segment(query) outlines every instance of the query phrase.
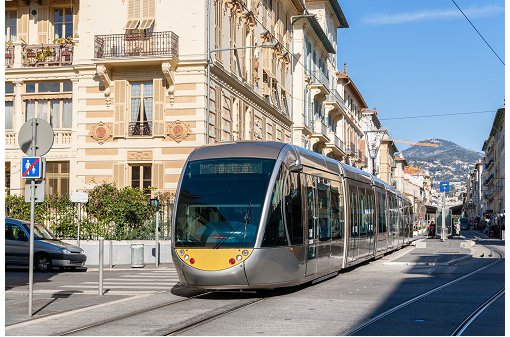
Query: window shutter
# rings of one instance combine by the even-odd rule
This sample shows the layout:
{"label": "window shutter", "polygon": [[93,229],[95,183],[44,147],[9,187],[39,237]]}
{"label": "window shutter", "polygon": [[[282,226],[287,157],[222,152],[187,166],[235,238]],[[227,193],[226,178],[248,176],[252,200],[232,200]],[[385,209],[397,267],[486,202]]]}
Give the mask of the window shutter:
{"label": "window shutter", "polygon": [[141,7],[141,1],[143,0],[128,0],[128,20],[125,29],[130,29],[128,30],[136,29],[140,21]]}
{"label": "window shutter", "polygon": [[154,137],[165,137],[164,109],[165,101],[164,99],[165,93],[165,88],[163,85],[163,79],[153,79],[154,95],[154,106],[153,123]]}
{"label": "window shutter", "polygon": [[146,29],[150,28],[153,24],[155,19],[155,0],[141,0],[142,1],[141,14],[141,21],[139,29]]}
{"label": "window shutter", "polygon": [[79,22],[79,13],[80,7],[79,9],[80,3],[79,5],[79,0],[73,0],[72,5],[73,24],[73,38],[76,36]]}
{"label": "window shutter", "polygon": [[163,191],[164,189],[164,164],[160,163],[153,163],[152,168],[151,187],[155,188],[159,191]]}
{"label": "window shutter", "polygon": [[125,187],[125,164],[123,163],[114,163],[113,166],[113,172],[114,182],[117,188],[121,188]]}
{"label": "window shutter", "polygon": [[125,123],[127,96],[127,88],[128,84],[126,80],[116,80],[114,84],[114,114],[113,137],[125,137]]}
{"label": "window shutter", "polygon": [[45,6],[40,6],[38,12],[37,20],[38,32],[38,38],[39,44],[48,44],[49,40],[49,8]]}
{"label": "window shutter", "polygon": [[29,40],[28,36],[29,24],[29,9],[28,7],[18,8],[18,14],[20,18],[20,20],[18,20],[18,38],[24,42],[28,44]]}

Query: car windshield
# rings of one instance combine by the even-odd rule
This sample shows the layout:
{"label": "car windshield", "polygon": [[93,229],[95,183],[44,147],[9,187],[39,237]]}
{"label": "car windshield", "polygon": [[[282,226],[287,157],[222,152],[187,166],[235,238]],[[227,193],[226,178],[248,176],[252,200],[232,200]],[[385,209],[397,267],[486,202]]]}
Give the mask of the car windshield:
{"label": "car windshield", "polygon": [[[39,224],[35,224],[34,227],[34,239],[37,240],[45,240],[43,239],[50,240],[55,240],[55,238],[53,234],[47,229],[43,226]],[[30,224],[24,224],[25,227],[30,234]]]}
{"label": "car windshield", "polygon": [[189,162],[184,172],[177,207],[175,227],[175,247],[195,247],[221,248],[253,247],[260,220],[264,200],[275,161],[270,159],[246,158],[229,158],[227,159],[214,159]]}

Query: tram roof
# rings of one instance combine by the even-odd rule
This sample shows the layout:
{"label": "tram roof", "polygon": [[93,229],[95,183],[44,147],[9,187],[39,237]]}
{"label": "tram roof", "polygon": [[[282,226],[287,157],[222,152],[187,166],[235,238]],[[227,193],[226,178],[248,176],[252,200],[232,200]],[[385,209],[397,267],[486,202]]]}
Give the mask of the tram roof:
{"label": "tram roof", "polygon": [[196,148],[190,155],[189,160],[191,161],[215,158],[248,157],[261,158],[276,159],[284,146],[288,144],[275,142],[244,141],[238,142],[225,142],[207,145]]}

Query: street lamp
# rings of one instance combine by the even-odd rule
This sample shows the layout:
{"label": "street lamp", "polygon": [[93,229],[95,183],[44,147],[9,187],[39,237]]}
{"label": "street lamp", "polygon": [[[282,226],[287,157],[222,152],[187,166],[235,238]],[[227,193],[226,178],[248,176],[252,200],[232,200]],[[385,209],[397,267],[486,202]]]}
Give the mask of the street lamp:
{"label": "street lamp", "polygon": [[[208,50],[207,69],[207,95],[206,108],[207,106],[206,113],[206,144],[210,143],[209,142],[209,133],[210,111],[210,95],[211,81],[210,76],[212,63],[211,58],[212,54],[216,52],[238,50],[242,49],[265,48],[273,48],[279,43],[274,41],[270,43],[265,42],[259,46],[249,46],[228,48],[210,49]],[[210,44],[210,39],[209,42]]]}
{"label": "street lamp", "polygon": [[372,173],[375,177],[376,173],[375,161],[377,154],[377,150],[375,142],[369,146],[369,154],[372,161]]}

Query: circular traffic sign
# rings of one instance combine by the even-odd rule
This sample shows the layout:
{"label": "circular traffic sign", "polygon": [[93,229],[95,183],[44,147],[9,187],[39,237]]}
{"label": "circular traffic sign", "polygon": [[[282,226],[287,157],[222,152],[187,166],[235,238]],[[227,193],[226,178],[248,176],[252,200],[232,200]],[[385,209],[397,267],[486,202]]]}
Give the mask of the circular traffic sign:
{"label": "circular traffic sign", "polygon": [[[18,137],[18,143],[22,151],[26,154],[30,156],[35,156],[40,157],[47,153],[52,147],[54,139],[54,133],[52,128],[49,123],[44,120],[37,118],[33,118],[24,123],[19,132]],[[33,123],[35,123],[36,130],[35,131],[35,154],[32,150],[32,141]]]}

